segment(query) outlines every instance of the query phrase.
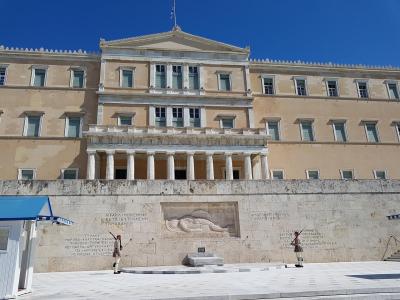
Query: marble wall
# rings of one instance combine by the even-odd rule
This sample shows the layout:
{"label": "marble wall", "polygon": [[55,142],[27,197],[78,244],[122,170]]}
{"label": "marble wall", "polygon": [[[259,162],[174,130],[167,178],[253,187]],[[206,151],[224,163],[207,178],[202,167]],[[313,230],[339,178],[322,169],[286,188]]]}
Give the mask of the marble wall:
{"label": "marble wall", "polygon": [[[56,214],[75,221],[71,227],[40,223],[36,255],[36,272],[110,269],[113,261],[112,256],[113,239],[109,232],[122,235],[124,246],[121,266],[175,265],[181,263],[188,252],[196,252],[200,246],[225,258],[225,263],[250,262],[295,262],[295,257],[290,243],[294,230],[302,230],[301,239],[303,245],[305,262],[380,260],[385,251],[389,235],[400,235],[400,220],[389,221],[385,216],[400,212],[400,181],[366,180],[362,181],[320,180],[262,181],[94,181],[75,180],[71,181],[0,181],[0,191],[2,195],[49,195]],[[388,255],[395,251],[394,245],[389,245]]]}

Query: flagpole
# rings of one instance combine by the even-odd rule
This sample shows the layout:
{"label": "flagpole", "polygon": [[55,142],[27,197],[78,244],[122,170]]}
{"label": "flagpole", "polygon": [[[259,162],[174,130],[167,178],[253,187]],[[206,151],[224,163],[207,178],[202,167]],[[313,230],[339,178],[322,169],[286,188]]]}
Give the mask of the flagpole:
{"label": "flagpole", "polygon": [[174,19],[174,28],[178,27],[177,26],[176,15],[176,0],[173,0],[173,5]]}

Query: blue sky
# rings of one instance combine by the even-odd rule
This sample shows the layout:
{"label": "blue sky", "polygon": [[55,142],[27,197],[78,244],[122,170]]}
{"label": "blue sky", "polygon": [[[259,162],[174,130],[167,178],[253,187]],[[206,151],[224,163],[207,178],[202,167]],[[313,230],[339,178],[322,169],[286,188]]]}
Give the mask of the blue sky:
{"label": "blue sky", "polygon": [[[252,58],[264,58],[345,63],[359,63],[373,65],[393,65],[400,66],[400,0],[230,0],[177,0],[178,23],[184,31],[209,38],[243,47],[247,45],[251,47]],[[83,49],[92,51],[97,50],[100,36],[108,40],[166,31],[172,28],[170,16],[172,0],[116,0],[110,1],[66,0],[0,0],[2,23],[0,30],[0,44],[7,46],[36,48],[41,47],[57,49]]]}

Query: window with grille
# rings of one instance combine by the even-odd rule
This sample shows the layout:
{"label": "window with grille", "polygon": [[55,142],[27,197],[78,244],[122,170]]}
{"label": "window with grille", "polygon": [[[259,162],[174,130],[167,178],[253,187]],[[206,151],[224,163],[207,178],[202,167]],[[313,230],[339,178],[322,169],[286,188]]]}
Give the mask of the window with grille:
{"label": "window with grille", "polygon": [[328,96],[333,97],[338,97],[338,85],[336,80],[328,80],[327,83],[328,92]]}
{"label": "window with grille", "polygon": [[166,111],[165,107],[156,107],[155,110],[155,126],[158,127],[166,127]]}
{"label": "window with grille", "polygon": [[200,120],[200,109],[198,108],[190,108],[189,111],[190,123],[190,127],[201,127]]}
{"label": "window with grille", "polygon": [[172,123],[173,127],[183,127],[183,108],[179,108],[173,107],[172,110]]}
{"label": "window with grille", "polygon": [[221,127],[224,128],[229,129],[234,128],[234,118],[222,118],[221,121]]}
{"label": "window with grille", "polygon": [[264,77],[263,80],[264,90],[264,94],[271,95],[275,94],[274,93],[274,81],[272,77]]}
{"label": "window with grille", "polygon": [[375,179],[379,179],[383,180],[388,178],[385,177],[387,177],[386,175],[386,171],[379,170],[375,170],[374,172],[375,176]]}
{"label": "window with grille", "polygon": [[367,98],[369,97],[368,93],[368,89],[367,82],[359,82],[357,83],[358,85],[359,97],[362,98]]}
{"label": "window with grille", "polygon": [[296,79],[296,85],[297,95],[300,96],[305,96],[307,95],[306,84],[306,80],[304,79]]}
{"label": "window with grille", "polygon": [[132,116],[128,116],[128,115],[126,116],[122,115],[118,117],[119,123],[119,125],[124,126],[131,126],[132,124]]}
{"label": "window with grille", "polygon": [[166,88],[166,78],[165,65],[156,65],[156,78],[155,87],[158,88]]}
{"label": "window with grille", "polygon": [[35,179],[35,170],[33,169],[20,169],[19,172],[19,180],[31,180]]}
{"label": "window with grille", "polygon": [[198,67],[196,66],[189,66],[189,89],[194,90],[198,90],[199,88],[199,78]]}
{"label": "window with grille", "polygon": [[78,179],[78,170],[76,169],[63,169],[62,172],[62,179],[67,180]]}
{"label": "window with grille", "polygon": [[4,67],[0,67],[0,86],[5,85],[6,79],[6,68]]}

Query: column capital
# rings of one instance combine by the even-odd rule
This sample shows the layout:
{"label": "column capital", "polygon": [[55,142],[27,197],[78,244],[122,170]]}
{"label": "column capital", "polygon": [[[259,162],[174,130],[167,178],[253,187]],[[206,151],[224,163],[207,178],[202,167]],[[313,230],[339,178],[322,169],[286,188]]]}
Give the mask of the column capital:
{"label": "column capital", "polygon": [[167,151],[166,154],[167,156],[171,156],[175,155],[175,151]]}
{"label": "column capital", "polygon": [[208,156],[212,156],[216,153],[212,152],[206,152],[205,155]]}
{"label": "column capital", "polygon": [[249,157],[253,154],[249,152],[245,152],[244,151],[243,156],[248,157]]}
{"label": "column capital", "polygon": [[195,155],[195,151],[188,151],[187,150],[186,155],[190,156],[194,156]]}
{"label": "column capital", "polygon": [[135,155],[136,153],[136,151],[134,150],[127,150],[126,153],[128,155]]}
{"label": "column capital", "polygon": [[92,155],[96,154],[97,151],[95,150],[88,150],[86,151],[88,155]]}
{"label": "column capital", "polygon": [[115,150],[107,150],[105,151],[107,155],[114,155],[115,154]]}
{"label": "column capital", "polygon": [[227,156],[232,156],[233,154],[233,152],[226,151],[225,153],[224,151],[224,155]]}
{"label": "column capital", "polygon": [[146,154],[150,156],[154,156],[155,155],[155,151],[147,151]]}
{"label": "column capital", "polygon": [[268,153],[266,152],[260,152],[259,155],[262,156],[267,156]]}

